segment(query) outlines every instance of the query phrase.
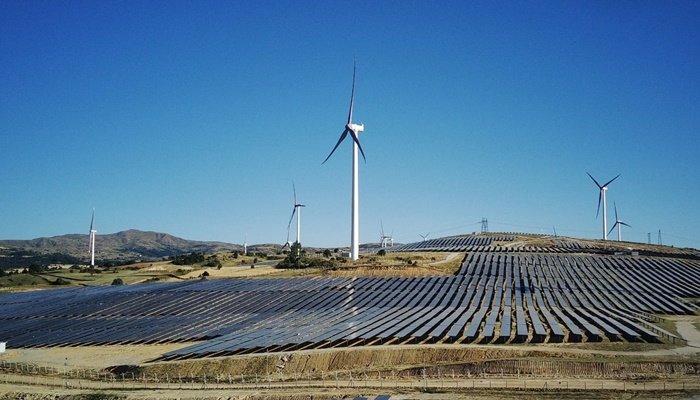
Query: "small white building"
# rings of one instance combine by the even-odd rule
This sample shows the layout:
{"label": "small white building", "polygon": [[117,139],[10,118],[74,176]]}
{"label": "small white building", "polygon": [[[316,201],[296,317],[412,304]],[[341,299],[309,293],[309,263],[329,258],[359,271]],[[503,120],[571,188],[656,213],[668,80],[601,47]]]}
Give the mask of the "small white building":
{"label": "small white building", "polygon": [[4,353],[6,348],[6,342],[0,342],[0,353]]}

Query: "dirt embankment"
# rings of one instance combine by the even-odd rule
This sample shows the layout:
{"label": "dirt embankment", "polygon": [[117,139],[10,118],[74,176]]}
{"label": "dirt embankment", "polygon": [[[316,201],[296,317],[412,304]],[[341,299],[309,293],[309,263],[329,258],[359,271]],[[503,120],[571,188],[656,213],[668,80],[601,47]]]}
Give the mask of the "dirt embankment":
{"label": "dirt embankment", "polygon": [[399,346],[397,347],[361,349],[333,349],[318,351],[277,354],[240,356],[216,359],[155,363],[139,367],[135,372],[153,375],[186,376],[248,376],[277,374],[319,377],[335,373],[355,373],[376,374],[380,372],[397,376],[416,376],[423,373],[432,376],[453,373],[461,376],[489,374],[548,376],[615,377],[640,377],[649,376],[660,377],[684,375],[700,375],[700,361],[688,360],[673,362],[650,360],[618,360],[615,356],[608,357],[592,354],[557,353],[549,351],[470,348],[427,348]]}

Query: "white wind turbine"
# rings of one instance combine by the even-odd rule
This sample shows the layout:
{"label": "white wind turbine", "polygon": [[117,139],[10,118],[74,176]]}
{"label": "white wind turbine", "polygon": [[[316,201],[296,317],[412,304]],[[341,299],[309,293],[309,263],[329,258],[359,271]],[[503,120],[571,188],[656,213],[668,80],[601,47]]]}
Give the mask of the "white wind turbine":
{"label": "white wind turbine", "polygon": [[428,237],[430,234],[430,232],[428,232],[428,233],[424,235],[420,234],[419,235],[421,238],[422,236],[423,241],[426,241]]}
{"label": "white wind turbine", "polygon": [[356,124],[352,122],[352,118],[354,101],[355,79],[355,64],[353,64],[353,76],[351,97],[348,118],[346,125],[336,145],[322,164],[324,164],[331,156],[348,134],[353,138],[352,162],[352,200],[351,223],[351,235],[350,258],[356,261],[359,257],[359,189],[358,176],[359,172],[358,161],[358,149],[366,161],[364,153],[362,149],[358,138],[358,134],[364,131],[364,124]]}
{"label": "white wind turbine", "polygon": [[608,185],[620,176],[619,174],[609,181],[604,184],[605,185],[600,185],[596,179],[594,178],[587,172],[588,175],[594,182],[598,187],[600,191],[598,201],[598,207],[596,217],[596,219],[600,211],[601,199],[603,206],[603,240],[607,240],[608,231],[607,230],[607,217],[606,194]]}
{"label": "white wind turbine", "polygon": [[95,212],[94,208],[93,208],[91,221],[89,233],[89,252],[91,259],[90,266],[94,268],[95,262],[95,235],[97,231],[94,229],[94,220]]}
{"label": "white wind turbine", "polygon": [[295,214],[297,215],[296,232],[296,242],[301,244],[300,237],[300,231],[301,221],[300,223],[301,215],[301,208],[306,206],[305,205],[297,202],[296,192],[294,183],[293,182],[294,200],[293,211],[290,218],[288,225],[287,245],[290,245],[289,239],[289,235],[291,224]]}
{"label": "white wind turbine", "polygon": [[383,228],[383,223],[380,219],[381,230],[380,231],[380,238],[381,246],[382,248],[389,247],[393,247],[393,230],[391,235],[385,235]]}
{"label": "white wind turbine", "polygon": [[608,233],[608,234],[612,232],[615,228],[617,225],[618,231],[618,241],[622,241],[621,234],[621,226],[624,225],[628,227],[632,227],[631,226],[621,220],[618,216],[616,205],[614,202],[615,219],[616,219],[615,223],[612,227]]}

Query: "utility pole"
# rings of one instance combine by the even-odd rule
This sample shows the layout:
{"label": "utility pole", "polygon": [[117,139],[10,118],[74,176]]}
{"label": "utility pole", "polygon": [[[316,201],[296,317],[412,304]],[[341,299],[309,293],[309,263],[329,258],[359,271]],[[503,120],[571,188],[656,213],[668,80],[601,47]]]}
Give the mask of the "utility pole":
{"label": "utility pole", "polygon": [[488,233],[489,231],[488,226],[488,222],[487,218],[483,217],[481,221],[481,233]]}
{"label": "utility pole", "polygon": [[658,233],[658,245],[662,245],[662,240],[661,231],[659,228]]}
{"label": "utility pole", "polygon": [[651,244],[651,232],[648,232],[648,239],[647,244]]}

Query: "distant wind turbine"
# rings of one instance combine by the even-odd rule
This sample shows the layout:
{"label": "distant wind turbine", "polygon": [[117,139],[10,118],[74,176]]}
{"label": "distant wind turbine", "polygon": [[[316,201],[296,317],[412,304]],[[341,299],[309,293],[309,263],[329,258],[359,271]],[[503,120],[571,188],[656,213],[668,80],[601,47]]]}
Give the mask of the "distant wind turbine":
{"label": "distant wind turbine", "polygon": [[95,262],[95,237],[96,231],[94,228],[94,223],[95,209],[93,208],[90,227],[89,234],[89,252],[91,259],[90,266],[94,268]]}
{"label": "distant wind turbine", "polygon": [[608,233],[607,228],[607,217],[606,194],[609,185],[621,175],[619,174],[609,181],[602,185],[600,185],[596,179],[592,177],[590,173],[587,172],[588,175],[594,182],[598,187],[600,191],[599,193],[597,213],[596,218],[598,217],[600,211],[601,201],[603,205],[603,240],[607,240]]}
{"label": "distant wind turbine", "polygon": [[631,226],[621,220],[618,216],[617,208],[615,202],[614,204],[615,217],[616,221],[615,223],[612,227],[608,233],[609,234],[614,230],[617,225],[618,231],[618,241],[622,241],[621,236],[621,226],[623,225],[628,227],[632,227]]}
{"label": "distant wind turbine", "polygon": [[294,201],[293,206],[293,211],[290,218],[288,225],[287,244],[289,244],[289,235],[291,224],[295,214],[297,215],[296,232],[296,242],[301,244],[300,239],[300,228],[301,224],[300,220],[301,208],[306,206],[304,204],[298,203],[296,193],[295,186],[293,182]]}
{"label": "distant wind turbine", "polygon": [[365,161],[366,159],[358,138],[358,134],[364,131],[364,124],[356,124],[352,122],[352,118],[354,102],[355,80],[356,71],[355,64],[353,64],[353,73],[352,88],[348,118],[345,128],[335,146],[322,164],[325,164],[349,133],[353,140],[352,161],[352,200],[351,223],[351,235],[350,258],[356,261],[359,257],[359,182],[358,149]]}
{"label": "distant wind turbine", "polygon": [[428,237],[430,234],[430,232],[428,232],[428,233],[424,235],[420,234],[419,235],[421,238],[422,236],[423,241],[426,241]]}
{"label": "distant wind turbine", "polygon": [[387,247],[393,247],[393,229],[391,235],[385,235],[383,228],[383,223],[380,219],[380,227],[381,225],[380,234],[380,245],[382,248]]}

